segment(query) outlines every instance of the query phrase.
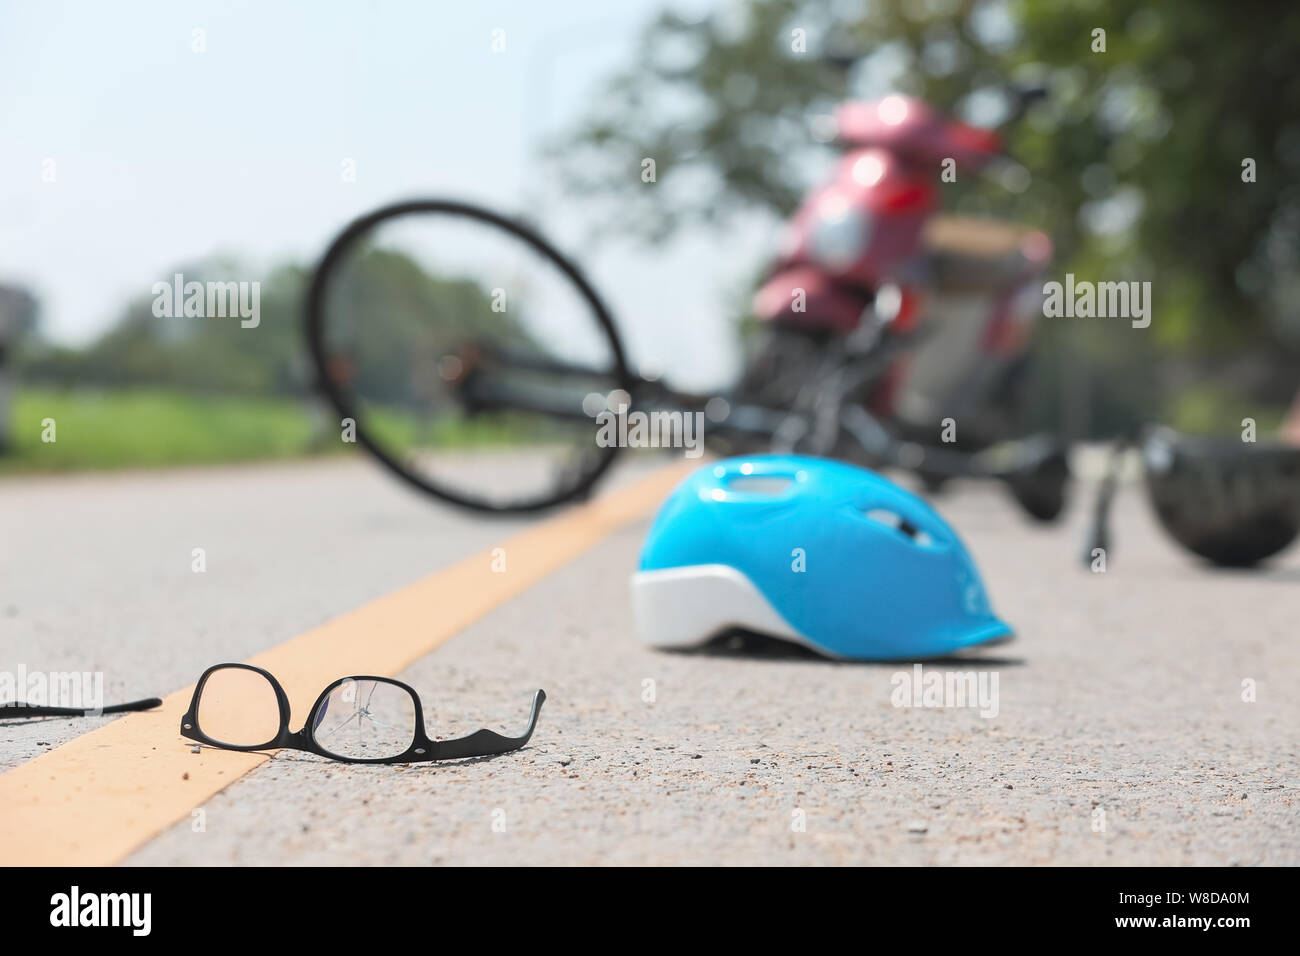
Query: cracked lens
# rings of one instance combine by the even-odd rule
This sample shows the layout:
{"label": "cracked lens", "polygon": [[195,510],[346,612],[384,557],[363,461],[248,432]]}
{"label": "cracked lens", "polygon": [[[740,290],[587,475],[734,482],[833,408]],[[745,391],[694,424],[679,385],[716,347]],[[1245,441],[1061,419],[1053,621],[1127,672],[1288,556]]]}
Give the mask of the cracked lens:
{"label": "cracked lens", "polygon": [[415,728],[415,705],[411,694],[402,687],[385,681],[369,680],[347,680],[333,689],[318,710],[312,722],[316,742],[331,754],[351,759],[379,759],[397,756],[406,751],[413,743]]}

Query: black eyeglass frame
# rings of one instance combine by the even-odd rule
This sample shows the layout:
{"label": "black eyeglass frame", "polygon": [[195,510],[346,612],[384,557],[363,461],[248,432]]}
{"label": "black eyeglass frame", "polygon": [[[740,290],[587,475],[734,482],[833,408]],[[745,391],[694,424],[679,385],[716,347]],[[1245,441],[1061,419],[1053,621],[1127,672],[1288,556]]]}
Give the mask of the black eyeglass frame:
{"label": "black eyeglass frame", "polygon": [[[180,736],[220,749],[245,752],[279,749],[300,750],[342,762],[381,764],[419,762],[491,756],[518,750],[527,744],[535,729],[542,705],[547,697],[541,688],[534,693],[527,728],[521,736],[509,737],[483,728],[468,736],[447,740],[434,740],[426,734],[420,697],[411,686],[392,678],[366,675],[356,675],[337,679],[323,690],[308,713],[306,723],[299,731],[289,731],[291,708],[287,695],[274,675],[260,667],[243,663],[226,663],[210,666],[200,677],[188,708],[181,721]],[[405,691],[413,700],[415,723],[411,745],[403,753],[383,758],[357,758],[340,755],[323,747],[314,738],[316,715],[333,690],[348,681],[371,681],[391,684]],[[277,698],[280,718],[277,736],[267,742],[251,746],[237,746],[210,737],[199,726],[197,715],[203,688],[212,674],[224,669],[241,669],[253,671],[269,681]]]}

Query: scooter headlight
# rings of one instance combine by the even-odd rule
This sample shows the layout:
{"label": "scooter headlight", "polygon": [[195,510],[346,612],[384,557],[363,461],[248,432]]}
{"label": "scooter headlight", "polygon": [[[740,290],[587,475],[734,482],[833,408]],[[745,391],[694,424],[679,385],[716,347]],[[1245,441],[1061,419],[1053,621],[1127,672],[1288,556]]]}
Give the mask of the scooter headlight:
{"label": "scooter headlight", "polygon": [[870,241],[873,223],[872,218],[866,211],[839,196],[831,196],[820,204],[810,238],[809,252],[813,260],[822,267],[835,272],[847,270],[864,255]]}

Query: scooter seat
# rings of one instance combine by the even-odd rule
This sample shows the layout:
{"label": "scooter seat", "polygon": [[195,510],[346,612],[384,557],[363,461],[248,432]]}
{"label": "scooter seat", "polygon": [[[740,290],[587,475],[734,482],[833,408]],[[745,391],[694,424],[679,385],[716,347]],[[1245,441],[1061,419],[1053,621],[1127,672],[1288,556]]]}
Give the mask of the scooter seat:
{"label": "scooter seat", "polygon": [[981,291],[1001,289],[1021,281],[1031,268],[1023,247],[1025,239],[1034,232],[1033,228],[987,219],[938,216],[929,221],[923,230],[922,243],[931,278],[937,288],[946,291]]}

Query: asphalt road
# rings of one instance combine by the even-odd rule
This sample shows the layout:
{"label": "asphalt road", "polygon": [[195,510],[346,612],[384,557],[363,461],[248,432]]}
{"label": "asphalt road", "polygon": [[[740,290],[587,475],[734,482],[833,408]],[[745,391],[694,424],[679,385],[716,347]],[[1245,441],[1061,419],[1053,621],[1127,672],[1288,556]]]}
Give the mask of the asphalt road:
{"label": "asphalt road", "polygon": [[[1210,571],[1165,541],[1134,488],[1117,500],[1115,548],[1105,575],[1079,568],[1081,502],[1063,527],[1044,528],[1025,523],[998,489],[964,486],[937,501],[978,557],[996,609],[1019,633],[1011,644],[925,668],[998,677],[997,716],[966,707],[896,707],[891,700],[898,665],[838,664],[766,648],[725,647],[706,654],[665,654],[634,642],[626,583],[648,520],[630,526],[475,624],[398,675],[421,691],[431,732],[459,734],[485,726],[516,732],[536,686],[550,696],[529,748],[494,759],[393,767],[346,766],[298,753],[281,753],[206,802],[201,830],[184,820],[142,846],[128,864],[465,863],[1294,864],[1300,861],[1300,769],[1297,765],[1300,547],[1259,573]],[[108,700],[164,694],[190,683],[212,662],[245,658],[510,535],[522,522],[485,521],[419,500],[360,461],[130,475],[7,480],[0,487],[0,666],[105,671]],[[0,770],[97,724],[96,720],[0,724]],[[191,571],[193,547],[206,548],[207,572]],[[1242,701],[1242,680],[1255,681],[1256,700]]]}

